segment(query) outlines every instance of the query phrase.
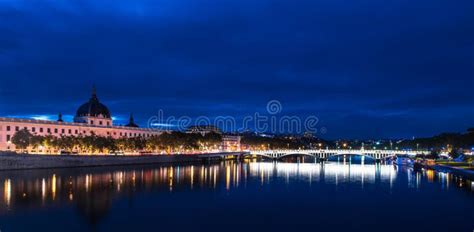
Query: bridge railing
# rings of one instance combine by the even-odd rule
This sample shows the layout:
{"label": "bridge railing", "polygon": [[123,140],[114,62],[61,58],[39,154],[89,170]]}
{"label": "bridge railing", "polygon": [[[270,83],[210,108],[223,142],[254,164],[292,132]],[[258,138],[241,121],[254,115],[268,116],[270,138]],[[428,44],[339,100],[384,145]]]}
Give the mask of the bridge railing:
{"label": "bridge railing", "polygon": [[255,151],[249,150],[250,154],[290,154],[390,154],[394,155],[398,154],[403,155],[413,155],[420,154],[427,155],[432,152],[425,150],[392,150],[378,149],[374,150],[358,149],[306,149],[308,150],[300,149],[285,149],[283,150],[257,150]]}

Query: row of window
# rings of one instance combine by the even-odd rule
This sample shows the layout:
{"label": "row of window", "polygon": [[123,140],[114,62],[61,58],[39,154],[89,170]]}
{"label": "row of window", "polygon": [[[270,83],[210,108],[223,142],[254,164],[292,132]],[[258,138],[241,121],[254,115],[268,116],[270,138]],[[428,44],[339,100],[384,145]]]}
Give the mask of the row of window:
{"label": "row of window", "polygon": [[[31,132],[37,132],[36,127],[31,127]],[[51,128],[46,128],[46,132],[48,133],[52,133],[52,132]],[[17,133],[20,129],[20,127],[19,126],[15,126],[15,130]],[[6,126],[6,131],[11,131],[11,126]],[[73,134],[73,133],[72,129],[69,129],[67,130],[68,134]],[[44,132],[44,128],[39,128],[39,133],[43,133]],[[58,128],[54,128],[54,133],[59,133],[59,132]],[[66,131],[65,129],[61,129],[61,133],[64,134],[66,133]],[[74,130],[74,134],[79,134],[79,132],[76,128],[76,130]],[[26,127],[24,127],[24,129],[29,129]],[[83,132],[86,133],[86,131]]]}
{"label": "row of window", "polygon": [[[90,120],[90,124],[94,125],[94,120]],[[107,126],[110,126],[110,122],[108,120],[106,123]],[[99,121],[99,125],[103,125],[103,121]]]}

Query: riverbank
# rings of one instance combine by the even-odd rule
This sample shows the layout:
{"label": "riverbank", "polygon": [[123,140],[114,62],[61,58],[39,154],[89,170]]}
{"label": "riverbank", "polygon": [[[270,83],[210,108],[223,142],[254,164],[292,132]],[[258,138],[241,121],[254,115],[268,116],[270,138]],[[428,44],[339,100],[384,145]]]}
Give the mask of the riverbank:
{"label": "riverbank", "polygon": [[223,152],[221,153],[214,153],[194,155],[162,155],[120,156],[115,156],[105,155],[101,156],[67,155],[35,155],[27,154],[5,153],[0,153],[0,170],[12,170],[33,169],[56,168],[90,167],[105,166],[134,165],[156,164],[165,163],[181,163],[202,162],[209,159],[219,159],[229,157],[242,155],[242,152]]}
{"label": "riverbank", "polygon": [[474,180],[474,171],[457,167],[443,164],[437,164],[432,166],[432,167],[435,171],[442,172],[448,172],[452,173],[456,175],[462,176],[472,180]]}

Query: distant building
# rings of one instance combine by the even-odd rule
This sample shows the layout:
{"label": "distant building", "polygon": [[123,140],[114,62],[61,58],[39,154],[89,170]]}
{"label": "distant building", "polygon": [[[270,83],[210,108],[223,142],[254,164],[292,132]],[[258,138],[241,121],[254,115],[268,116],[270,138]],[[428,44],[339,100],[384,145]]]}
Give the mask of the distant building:
{"label": "distant building", "polygon": [[241,136],[233,135],[223,135],[222,138],[222,150],[227,151],[240,151],[241,149]]}
{"label": "distant building", "polygon": [[255,133],[252,135],[255,135],[259,137],[272,138],[273,138],[276,136],[272,134],[259,133]]}
{"label": "distant building", "polygon": [[[74,122],[64,122],[60,113],[57,121],[28,119],[8,118],[0,118],[0,150],[16,150],[15,145],[10,142],[16,132],[22,129],[27,129],[31,134],[44,136],[49,135],[58,137],[63,136],[82,136],[93,135],[116,138],[129,137],[148,137],[161,134],[161,130],[146,128],[139,128],[135,122],[131,114],[129,123],[125,126],[114,126],[111,114],[108,108],[99,101],[94,88],[91,98],[85,103],[79,107],[74,118]],[[47,152],[39,149],[31,152],[40,153]]]}
{"label": "distant building", "polygon": [[315,137],[312,132],[307,131],[305,132],[303,137],[306,138],[314,138]]}
{"label": "distant building", "polygon": [[197,126],[192,126],[187,129],[186,132],[187,133],[198,133],[202,135],[203,136],[209,133],[213,133],[212,132],[219,134],[223,134],[222,133],[219,128],[215,127],[217,126],[209,125],[195,125]]}

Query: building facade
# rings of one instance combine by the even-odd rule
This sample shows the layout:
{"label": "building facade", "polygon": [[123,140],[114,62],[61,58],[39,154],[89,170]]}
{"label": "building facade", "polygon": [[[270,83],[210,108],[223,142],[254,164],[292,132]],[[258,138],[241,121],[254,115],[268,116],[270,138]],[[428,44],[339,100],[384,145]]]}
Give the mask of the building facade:
{"label": "building facade", "polygon": [[[45,136],[49,135],[58,137],[65,136],[83,136],[94,135],[106,137],[119,138],[148,137],[161,134],[161,130],[146,128],[140,128],[135,124],[132,114],[128,124],[124,126],[117,126],[113,125],[112,117],[108,108],[100,102],[94,88],[91,98],[85,103],[79,107],[74,118],[74,122],[64,122],[60,113],[57,121],[11,118],[0,118],[0,151],[15,151],[16,149],[11,140],[15,133],[23,129],[27,129],[31,134]],[[42,153],[46,152],[39,149],[33,152]]]}
{"label": "building facade", "polygon": [[222,138],[222,150],[227,151],[241,151],[241,136],[235,135],[223,135]]}
{"label": "building facade", "polygon": [[205,137],[206,134],[213,133],[222,134],[221,130],[217,127],[212,125],[195,125],[197,126],[192,126],[187,129],[186,132],[187,133],[198,133]]}

